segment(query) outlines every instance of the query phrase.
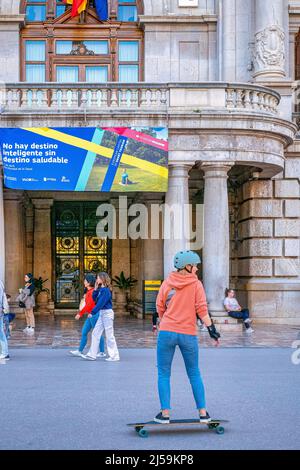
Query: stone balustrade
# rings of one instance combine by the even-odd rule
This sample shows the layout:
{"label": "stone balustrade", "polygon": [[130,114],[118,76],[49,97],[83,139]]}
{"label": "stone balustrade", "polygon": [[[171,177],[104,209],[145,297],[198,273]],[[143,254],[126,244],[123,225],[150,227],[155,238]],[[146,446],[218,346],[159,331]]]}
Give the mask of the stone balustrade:
{"label": "stone balustrade", "polygon": [[165,111],[174,108],[199,112],[207,110],[219,110],[228,111],[264,113],[276,115],[281,96],[271,89],[249,84],[228,84],[220,82],[194,83],[159,83],[153,84],[143,83],[131,84],[117,83],[95,84],[80,83],[74,84],[51,83],[35,84],[19,82],[21,83],[7,84],[0,86],[0,113],[58,111],[72,112],[76,111],[123,110],[132,110]]}

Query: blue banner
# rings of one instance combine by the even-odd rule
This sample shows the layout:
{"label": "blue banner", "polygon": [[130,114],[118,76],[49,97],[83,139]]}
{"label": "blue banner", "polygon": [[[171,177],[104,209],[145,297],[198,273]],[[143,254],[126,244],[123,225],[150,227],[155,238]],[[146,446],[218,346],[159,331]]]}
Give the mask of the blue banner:
{"label": "blue banner", "polygon": [[29,190],[126,192],[133,191],[166,192],[168,188],[168,133],[166,128],[93,128],[0,128],[0,144],[4,173],[4,183],[7,188]]}

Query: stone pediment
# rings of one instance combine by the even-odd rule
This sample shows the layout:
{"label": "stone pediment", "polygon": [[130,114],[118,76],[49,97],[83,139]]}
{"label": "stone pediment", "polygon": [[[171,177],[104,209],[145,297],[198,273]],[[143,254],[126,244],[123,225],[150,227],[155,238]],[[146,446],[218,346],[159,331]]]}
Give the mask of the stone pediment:
{"label": "stone pediment", "polygon": [[[68,9],[67,11],[58,17],[52,22],[50,22],[54,25],[64,24],[77,25],[79,22],[79,16],[73,17],[72,19],[71,14],[71,9]],[[86,12],[85,23],[86,24],[100,24],[104,23],[103,21],[99,20],[99,19],[95,10],[91,8],[88,8]]]}

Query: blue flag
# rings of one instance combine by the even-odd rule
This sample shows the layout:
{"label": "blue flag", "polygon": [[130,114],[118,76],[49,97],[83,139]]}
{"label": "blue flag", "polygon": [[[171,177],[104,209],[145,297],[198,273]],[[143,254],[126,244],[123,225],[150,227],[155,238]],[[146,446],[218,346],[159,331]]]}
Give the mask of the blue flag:
{"label": "blue flag", "polygon": [[109,20],[108,19],[108,0],[96,0],[95,2],[97,14],[100,20],[105,21]]}

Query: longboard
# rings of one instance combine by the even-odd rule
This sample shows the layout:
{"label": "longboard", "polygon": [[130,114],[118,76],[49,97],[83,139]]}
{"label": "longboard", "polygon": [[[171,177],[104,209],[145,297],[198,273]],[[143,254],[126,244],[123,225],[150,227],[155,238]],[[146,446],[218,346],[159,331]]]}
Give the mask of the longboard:
{"label": "longboard", "polygon": [[224,434],[225,430],[223,426],[219,426],[221,424],[230,422],[226,420],[218,420],[216,419],[212,420],[208,423],[203,423],[198,419],[183,419],[181,420],[170,420],[170,423],[166,424],[160,423],[153,421],[146,422],[132,423],[126,425],[130,427],[134,427],[135,431],[140,435],[138,436],[145,438],[149,436],[148,431],[144,427],[154,427],[161,426],[167,429],[169,426],[192,425],[203,425],[207,426],[210,430],[214,430],[218,434]]}

